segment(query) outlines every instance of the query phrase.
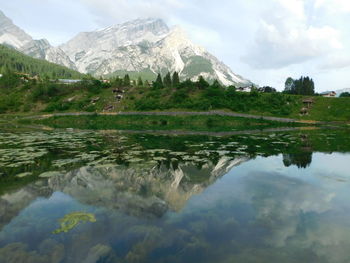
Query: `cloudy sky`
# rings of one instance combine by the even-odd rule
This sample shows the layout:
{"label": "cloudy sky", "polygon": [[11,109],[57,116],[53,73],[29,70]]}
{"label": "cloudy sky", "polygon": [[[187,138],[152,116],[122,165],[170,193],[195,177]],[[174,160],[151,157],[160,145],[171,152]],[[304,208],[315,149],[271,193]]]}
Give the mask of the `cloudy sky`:
{"label": "cloudy sky", "polygon": [[1,0],[1,10],[19,26],[35,38],[47,38],[52,44],[57,45],[66,41],[82,31],[89,31],[120,23],[137,18],[158,17],[164,19],[170,26],[177,25],[182,26],[194,42],[204,47],[233,69],[233,71],[260,85],[269,85],[283,90],[285,79],[289,76],[297,78],[303,75],[311,76],[315,81],[317,91],[334,90],[346,88],[350,88],[350,0],[220,0],[216,1],[208,0],[13,0],[9,1]]}

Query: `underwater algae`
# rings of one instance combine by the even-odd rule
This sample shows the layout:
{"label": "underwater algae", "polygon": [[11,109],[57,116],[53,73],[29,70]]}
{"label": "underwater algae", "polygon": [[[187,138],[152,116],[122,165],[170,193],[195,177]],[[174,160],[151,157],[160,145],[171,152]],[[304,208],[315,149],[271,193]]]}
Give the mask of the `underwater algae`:
{"label": "underwater algae", "polygon": [[57,229],[52,232],[54,234],[58,234],[64,232],[66,233],[75,227],[80,223],[91,222],[96,222],[96,219],[94,214],[82,212],[73,212],[64,216],[63,218],[59,219],[60,225],[61,227]]}

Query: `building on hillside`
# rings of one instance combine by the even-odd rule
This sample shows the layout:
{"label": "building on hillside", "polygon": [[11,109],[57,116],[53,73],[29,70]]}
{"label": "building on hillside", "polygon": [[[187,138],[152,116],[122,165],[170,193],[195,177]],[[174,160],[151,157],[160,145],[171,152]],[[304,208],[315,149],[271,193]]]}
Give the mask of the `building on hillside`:
{"label": "building on hillside", "polygon": [[28,82],[30,80],[40,80],[39,76],[37,75],[33,75],[32,77],[29,73],[15,72],[16,75],[20,76],[20,79],[23,81]]}
{"label": "building on hillside", "polygon": [[240,87],[236,89],[237,91],[242,92],[251,92],[252,88],[253,87],[248,86],[250,87]]}
{"label": "building on hillside", "polygon": [[311,109],[311,107],[314,102],[313,98],[309,98],[305,99],[302,101],[304,106],[309,109],[310,107]]}
{"label": "building on hillside", "polygon": [[80,82],[81,82],[81,80],[71,79],[58,79],[58,82],[64,84],[74,84]]}
{"label": "building on hillside", "polygon": [[321,96],[324,97],[336,97],[336,95],[337,95],[335,91],[328,91],[320,93]]}

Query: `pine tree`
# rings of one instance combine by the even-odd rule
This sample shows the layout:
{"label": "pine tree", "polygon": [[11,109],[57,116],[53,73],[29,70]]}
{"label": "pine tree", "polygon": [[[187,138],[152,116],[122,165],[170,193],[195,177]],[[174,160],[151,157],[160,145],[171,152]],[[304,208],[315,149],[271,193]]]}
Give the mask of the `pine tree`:
{"label": "pine tree", "polygon": [[139,76],[137,81],[137,85],[138,87],[142,87],[143,86],[143,82],[141,76]]}
{"label": "pine tree", "polygon": [[172,76],[172,83],[174,87],[177,87],[180,83],[179,75],[178,72],[175,71]]}
{"label": "pine tree", "polygon": [[168,72],[164,78],[163,83],[165,87],[170,87],[172,86],[172,82],[170,72]]}
{"label": "pine tree", "polygon": [[153,87],[156,88],[161,88],[165,87],[163,85],[162,77],[160,73],[157,75],[156,81],[153,83]]}
{"label": "pine tree", "polygon": [[205,89],[209,87],[209,83],[201,76],[200,75],[197,83],[198,87],[198,88],[203,89]]}
{"label": "pine tree", "polygon": [[124,77],[123,84],[125,86],[130,86],[130,78],[128,74],[127,73]]}

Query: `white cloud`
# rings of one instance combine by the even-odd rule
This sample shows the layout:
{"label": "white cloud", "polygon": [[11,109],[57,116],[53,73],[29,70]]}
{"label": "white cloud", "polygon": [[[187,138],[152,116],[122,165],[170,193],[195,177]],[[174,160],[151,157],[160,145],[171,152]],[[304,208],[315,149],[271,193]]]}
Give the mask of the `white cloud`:
{"label": "white cloud", "polygon": [[323,8],[327,11],[333,14],[340,13],[350,13],[350,1],[348,0],[315,0],[315,2],[314,4],[316,8]]}
{"label": "white cloud", "polygon": [[320,69],[325,70],[343,69],[346,68],[350,67],[350,55],[346,54],[340,54],[337,54],[329,56],[326,58],[323,64],[321,64]]}
{"label": "white cloud", "polygon": [[97,23],[102,26],[107,26],[113,24],[124,22],[132,19],[153,17],[167,19],[174,14],[177,10],[185,8],[186,5],[185,2],[178,0],[151,0],[147,1],[141,0],[117,0],[119,1],[111,0],[80,0],[81,3],[88,8],[89,11],[95,15]]}
{"label": "white cloud", "polygon": [[255,68],[278,68],[287,66],[292,64],[296,64],[328,54],[334,50],[342,48],[342,44],[340,40],[340,34],[336,29],[328,25],[322,26],[313,26],[308,23],[308,18],[305,13],[304,1],[298,0],[289,1],[285,0],[278,0],[272,9],[268,10],[267,14],[261,20],[255,43],[249,54],[243,59]]}

